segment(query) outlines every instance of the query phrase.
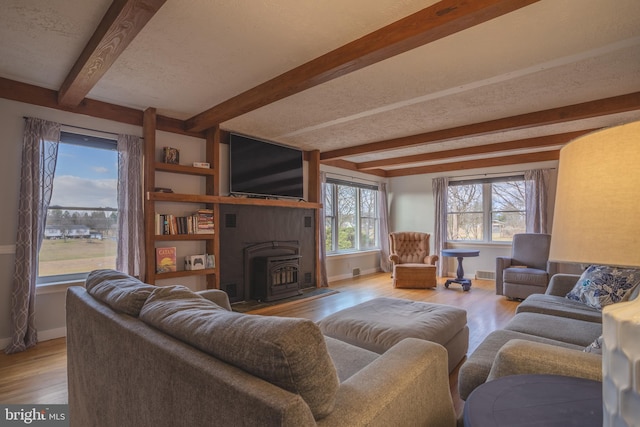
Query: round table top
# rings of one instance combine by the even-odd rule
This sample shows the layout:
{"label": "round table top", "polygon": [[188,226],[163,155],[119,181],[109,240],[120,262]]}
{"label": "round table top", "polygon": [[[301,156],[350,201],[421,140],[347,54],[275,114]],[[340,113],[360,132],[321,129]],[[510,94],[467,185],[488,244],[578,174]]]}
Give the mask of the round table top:
{"label": "round table top", "polygon": [[466,401],[464,411],[464,427],[503,427],[531,426],[534,419],[538,425],[561,427],[568,426],[601,426],[603,417],[602,400],[602,382],[573,377],[554,375],[512,375],[484,383],[473,391]]}
{"label": "round table top", "polygon": [[442,256],[453,257],[474,257],[479,256],[479,250],[467,249],[446,249],[442,250]]}

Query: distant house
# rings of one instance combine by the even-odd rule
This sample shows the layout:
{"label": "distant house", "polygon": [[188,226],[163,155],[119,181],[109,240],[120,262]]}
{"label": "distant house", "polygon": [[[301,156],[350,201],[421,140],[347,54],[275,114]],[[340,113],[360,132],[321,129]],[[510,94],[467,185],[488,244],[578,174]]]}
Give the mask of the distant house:
{"label": "distant house", "polygon": [[80,225],[75,225],[66,227],[67,229],[66,233],[66,237],[71,238],[86,238],[90,237],[90,228],[86,226]]}
{"label": "distant house", "polygon": [[47,226],[45,229],[44,237],[47,239],[59,239],[63,238],[63,232],[61,228],[51,226]]}

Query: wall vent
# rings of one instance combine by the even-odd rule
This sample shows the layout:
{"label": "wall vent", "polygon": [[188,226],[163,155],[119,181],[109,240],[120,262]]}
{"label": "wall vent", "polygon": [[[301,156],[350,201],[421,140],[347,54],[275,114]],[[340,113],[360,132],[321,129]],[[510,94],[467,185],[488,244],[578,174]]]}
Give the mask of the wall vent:
{"label": "wall vent", "polygon": [[309,272],[305,272],[303,278],[304,276],[304,283],[307,284],[311,284],[312,282],[312,274]]}
{"label": "wall vent", "polygon": [[354,268],[352,272],[353,277],[357,277],[360,276],[360,269],[358,268]]}
{"label": "wall vent", "polygon": [[489,271],[477,270],[475,275],[476,279],[491,280],[495,280],[496,276],[494,271]]}

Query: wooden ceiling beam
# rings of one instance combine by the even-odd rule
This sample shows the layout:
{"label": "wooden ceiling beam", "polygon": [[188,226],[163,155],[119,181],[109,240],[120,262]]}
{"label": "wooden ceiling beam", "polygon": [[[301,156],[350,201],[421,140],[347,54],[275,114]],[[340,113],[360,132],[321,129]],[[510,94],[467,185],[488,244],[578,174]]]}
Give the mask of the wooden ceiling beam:
{"label": "wooden ceiling beam", "polygon": [[65,106],[72,107],[77,107],[125,49],[167,0],[114,0],[60,88],[58,95],[58,103]]}
{"label": "wooden ceiling beam", "polygon": [[[0,97],[11,100],[94,117],[137,126],[143,126],[143,111],[131,108],[85,98],[77,107],[69,107],[58,104],[56,91],[0,77]],[[204,138],[204,133],[186,132],[184,126],[184,121],[164,116],[158,115],[157,120],[158,130],[197,137]]]}
{"label": "wooden ceiling beam", "polygon": [[529,163],[558,160],[559,156],[560,150],[553,150],[531,153],[481,159],[457,162],[443,163],[435,165],[423,166],[386,171],[386,177],[394,177],[455,171],[493,167]]}
{"label": "wooden ceiling beam", "polygon": [[323,83],[363,68],[386,59],[498,17],[536,2],[540,0],[442,0],[435,4],[373,32],[263,83],[213,107],[187,120],[187,130],[200,131]]}
{"label": "wooden ceiling beam", "polygon": [[386,151],[413,146],[446,141],[466,137],[485,135],[494,133],[562,123],[605,115],[640,110],[640,91],[629,94],[535,112],[452,128],[354,146],[321,153],[321,161],[376,152]]}
{"label": "wooden ceiling beam", "polygon": [[340,159],[334,159],[336,160],[323,161],[322,164],[327,166],[331,166],[343,169],[350,170],[377,176],[386,177],[386,171],[379,169],[372,169],[360,171],[355,163]]}
{"label": "wooden ceiling beam", "polygon": [[378,160],[366,162],[356,163],[357,169],[363,171],[369,169],[413,163],[427,162],[452,158],[516,150],[563,145],[576,138],[597,129],[588,129],[572,132],[503,142],[433,152]]}

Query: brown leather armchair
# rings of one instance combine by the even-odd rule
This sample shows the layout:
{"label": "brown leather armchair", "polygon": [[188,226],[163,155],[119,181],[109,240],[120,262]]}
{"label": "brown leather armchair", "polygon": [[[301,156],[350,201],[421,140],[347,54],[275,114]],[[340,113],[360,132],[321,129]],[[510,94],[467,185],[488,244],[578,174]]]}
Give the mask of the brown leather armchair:
{"label": "brown leather armchair", "polygon": [[418,232],[394,232],[389,234],[390,254],[389,258],[393,265],[393,286],[399,288],[431,288],[436,287],[436,268],[435,264],[438,260],[438,255],[429,255],[430,247],[429,242],[430,234]]}

